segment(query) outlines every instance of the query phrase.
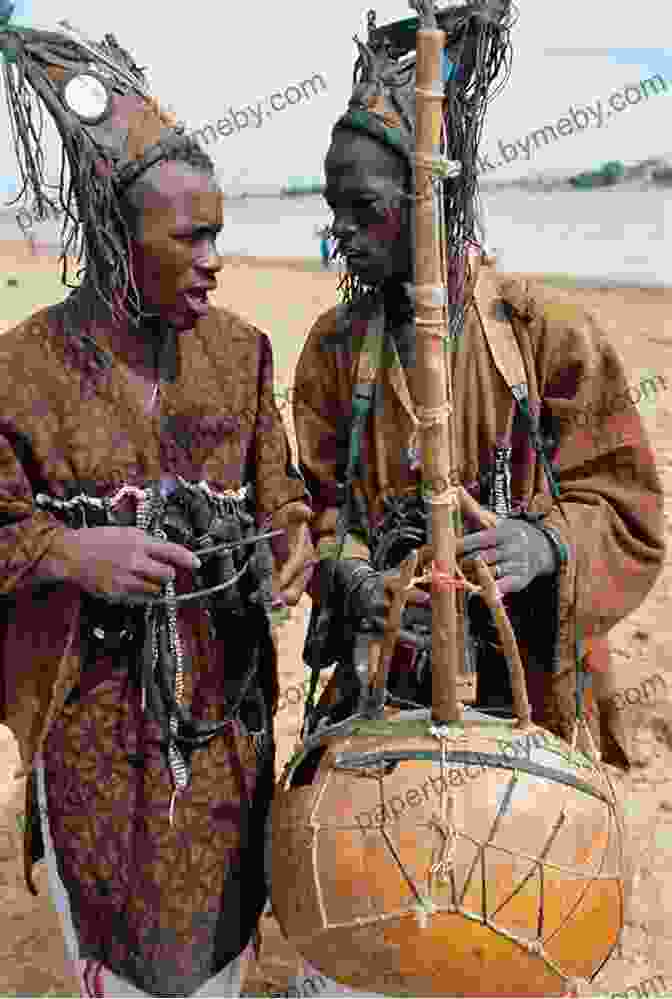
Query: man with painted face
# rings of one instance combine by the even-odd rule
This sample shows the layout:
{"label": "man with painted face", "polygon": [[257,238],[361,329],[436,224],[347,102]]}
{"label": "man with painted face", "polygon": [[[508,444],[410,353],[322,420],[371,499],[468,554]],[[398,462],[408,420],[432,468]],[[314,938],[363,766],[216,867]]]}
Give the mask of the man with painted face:
{"label": "man with painted face", "polygon": [[[444,359],[452,373],[456,467],[464,493],[457,557],[480,555],[492,569],[515,629],[524,662],[534,721],[569,739],[574,726],[577,659],[584,674],[600,670],[599,685],[608,688],[607,631],[642,602],[662,568],[664,553],[661,486],[650,447],[636,408],[613,414],[606,403],[628,385],[622,364],[591,316],[565,295],[525,281],[503,280],[479,248],[475,202],[478,136],[487,90],[504,58],[506,4],[494,2],[457,7],[441,26],[446,30],[444,123],[449,156],[460,163],[461,174],[445,184],[446,223],[466,251],[449,257]],[[378,29],[371,16],[368,45],[360,44],[350,108],[335,125],[325,163],[327,201],[334,214],[333,231],[347,268],[345,303],[321,316],[310,331],[295,373],[294,413],[301,467],[314,501],[313,531],[321,566],[310,587],[315,604],[305,654],[314,671],[338,664],[332,682],[315,709],[308,703],[306,727],[311,731],[326,713],[335,721],[361,708],[361,633],[383,627],[391,599],[387,579],[408,552],[426,542],[426,485],[421,481],[418,423],[414,411],[415,347],[412,238],[415,85],[412,59],[414,25],[405,22]],[[503,715],[511,710],[511,695],[506,665],[484,603],[457,592],[465,668],[477,672],[477,705]],[[431,704],[430,595],[412,590],[390,672],[389,692],[398,707]],[[600,721],[597,698],[589,684],[581,698],[594,741],[612,763],[625,764],[623,752]],[[599,434],[590,433],[581,417],[588,410],[605,414]],[[497,516],[495,527],[482,529],[474,502]],[[384,339],[380,359],[369,349],[377,334]]]}
{"label": "man with painted face", "polygon": [[61,199],[84,242],[86,259],[82,283],[62,304],[40,311],[3,336],[0,358],[0,549],[3,558],[0,666],[0,719],[16,735],[27,782],[25,869],[33,893],[32,864],[46,855],[50,886],[83,995],[238,996],[267,894],[263,874],[263,832],[274,781],[273,715],[278,699],[277,662],[269,624],[274,603],[296,604],[311,572],[310,497],[293,464],[275,399],[269,337],[234,315],[207,303],[222,265],[214,244],[223,222],[222,199],[210,159],[150,100],[141,72],[110,35],[99,47],[75,36],[4,27],[0,47],[12,54],[5,76],[24,171],[41,212],[48,206],[32,122],[31,90],[51,113],[63,138],[72,186]]}

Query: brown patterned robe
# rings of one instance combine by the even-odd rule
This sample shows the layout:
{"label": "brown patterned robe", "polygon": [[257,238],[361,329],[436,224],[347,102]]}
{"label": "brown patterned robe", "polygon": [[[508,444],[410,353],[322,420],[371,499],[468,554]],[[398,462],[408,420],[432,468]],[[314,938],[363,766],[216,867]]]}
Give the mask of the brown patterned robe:
{"label": "brown patterned robe", "polygon": [[[95,332],[96,343],[113,358],[109,368],[97,367],[89,348],[76,346],[62,330],[63,305],[40,312],[1,338],[0,351],[0,590],[3,600],[0,666],[0,721],[9,726],[18,740],[24,772],[29,773],[37,752],[44,756],[50,825],[62,879],[69,893],[82,958],[96,959],[152,995],[189,995],[243,951],[264,904],[263,826],[273,780],[272,739],[265,765],[260,766],[253,739],[240,720],[193,754],[191,786],[176,799],[174,827],[168,824],[171,778],[158,742],[162,734],[156,721],[141,712],[139,688],[130,681],[134,664],[117,655],[102,656],[83,671],[79,621],[83,600],[81,590],[69,583],[31,587],[31,576],[63,525],[33,502],[38,491],[63,500],[82,492],[101,497],[114,494],[124,482],[141,487],[166,475],[179,475],[193,484],[205,480],[214,491],[239,490],[250,473],[257,496],[256,522],[276,525],[311,516],[304,484],[291,466],[288,442],[274,401],[271,345],[267,336],[229,312],[213,309],[194,331],[176,337],[174,380],[162,385],[161,404],[150,417],[144,413],[121,360],[105,335]],[[240,636],[211,639],[203,602],[178,605],[178,630],[189,659],[184,702],[197,720],[220,721],[227,695],[246,667]],[[272,711],[278,690],[273,643],[264,652],[266,702]],[[34,814],[27,824],[26,873],[32,891],[31,868],[40,855]],[[178,569],[176,593],[194,589],[193,576]]]}
{"label": "brown patterned robe", "polygon": [[[537,579],[523,592],[505,599],[515,617],[535,720],[567,738],[574,712],[576,621],[600,669],[604,669],[607,631],[642,602],[662,568],[665,552],[662,489],[651,449],[634,401],[621,402],[629,385],[621,361],[593,318],[564,295],[528,282],[506,281],[484,266],[472,281],[464,332],[452,353],[457,479],[481,504],[488,505],[496,447],[511,447],[511,512],[543,513],[569,550],[569,562],[556,576]],[[335,538],[337,503],[335,485],[345,467],[357,355],[354,316],[336,308],[322,315],[310,332],[295,372],[294,415],[301,466],[314,499],[314,543]],[[384,496],[416,492],[421,474],[408,460],[414,427],[407,379],[393,340],[389,340],[379,378],[380,388],[362,440],[362,478],[355,481],[355,490],[366,500],[372,525],[380,518]],[[525,369],[531,409],[541,412],[542,427],[554,440],[551,457],[570,527],[553,505],[543,468],[515,406],[513,395],[496,366],[485,331],[503,311],[513,330]],[[600,743],[598,708],[588,688],[585,705],[594,739]],[[608,736],[602,747],[613,753],[610,761],[622,765],[623,757]],[[368,549],[362,544],[357,554],[367,557]]]}

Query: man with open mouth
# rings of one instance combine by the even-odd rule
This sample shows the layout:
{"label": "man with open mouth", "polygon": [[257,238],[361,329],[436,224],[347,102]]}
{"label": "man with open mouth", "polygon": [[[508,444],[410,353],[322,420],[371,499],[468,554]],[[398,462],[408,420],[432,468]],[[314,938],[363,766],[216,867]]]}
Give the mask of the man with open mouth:
{"label": "man with open mouth", "polygon": [[308,527],[312,511],[305,484],[291,463],[288,442],[274,399],[271,343],[264,333],[208,301],[222,264],[214,243],[223,223],[222,198],[210,160],[149,97],[143,74],[110,34],[96,46],[65,25],[62,33],[16,28],[0,20],[0,50],[11,54],[4,72],[22,172],[40,215],[50,206],[33,114],[48,109],[63,140],[71,186],[61,186],[61,201],[86,256],[82,282],[62,304],[40,311],[3,336],[0,354],[0,548],[4,565],[0,586],[4,599],[0,661],[0,719],[16,736],[27,781],[25,871],[33,893],[32,864],[46,855],[50,886],[83,995],[239,996],[267,893],[262,863],[264,828],[274,780],[273,716],[278,700],[277,661],[269,623],[275,606],[296,603],[307,584],[313,553]]}

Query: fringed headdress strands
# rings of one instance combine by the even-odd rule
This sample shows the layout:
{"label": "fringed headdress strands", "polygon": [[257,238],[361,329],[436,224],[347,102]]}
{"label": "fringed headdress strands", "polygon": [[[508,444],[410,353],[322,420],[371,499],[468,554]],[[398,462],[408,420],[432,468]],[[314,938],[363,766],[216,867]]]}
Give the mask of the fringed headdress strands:
{"label": "fringed headdress strands", "polygon": [[[446,33],[443,61],[443,144],[441,161],[436,170],[453,179],[443,184],[445,235],[443,241],[453,273],[463,275],[468,243],[481,246],[482,235],[477,202],[478,194],[477,155],[486,107],[508,79],[511,50],[509,36],[513,21],[511,0],[474,0],[435,12],[437,27]],[[407,161],[412,192],[415,182],[416,66],[415,50],[418,18],[412,17],[377,28],[375,11],[368,12],[368,43],[355,39],[359,52],[353,75],[353,90],[347,111],[336,123],[334,129],[347,128],[365,132],[399,153]],[[349,276],[341,283],[347,300],[357,296],[358,282]],[[458,280],[450,298],[459,309],[462,281]]]}
{"label": "fringed headdress strands", "polygon": [[[22,189],[13,203],[20,201],[41,222],[57,209],[52,193],[56,193],[65,217],[62,234],[62,281],[67,285],[68,254],[85,263],[78,272],[115,319],[138,320],[142,315],[140,297],[132,275],[130,239],[122,214],[122,194],[146,169],[170,155],[172,148],[193,144],[176,126],[175,116],[162,110],[150,94],[143,72],[110,33],[100,45],[89,41],[66,21],[58,22],[62,31],[54,32],[12,25],[10,14],[0,18],[0,53],[4,56],[3,77]],[[46,183],[43,142],[45,109],[54,121],[62,141],[60,185]]]}

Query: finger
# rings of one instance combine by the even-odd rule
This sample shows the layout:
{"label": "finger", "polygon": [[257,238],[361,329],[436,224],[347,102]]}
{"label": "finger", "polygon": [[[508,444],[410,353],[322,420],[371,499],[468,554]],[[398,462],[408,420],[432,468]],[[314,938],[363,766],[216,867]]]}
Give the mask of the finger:
{"label": "finger", "polygon": [[[287,545],[282,544],[281,552],[277,552],[277,544],[274,548],[274,553],[278,561],[283,561],[279,576],[279,584],[281,589],[290,586],[309,563],[313,568],[316,563],[316,557],[307,525],[304,525],[297,539],[292,538],[293,546],[289,548],[290,539],[286,535],[276,540]],[[277,557],[285,549],[287,553],[286,560]]]}
{"label": "finger", "polygon": [[170,542],[150,542],[146,547],[146,554],[154,560],[171,566],[180,567],[192,571],[201,567],[201,560],[193,553],[181,545]]}
{"label": "finger", "polygon": [[[383,576],[385,603],[380,605],[380,611],[389,610],[398,588],[398,578],[396,575],[389,577]],[[420,605],[429,604],[431,601],[431,594],[417,587],[414,587],[408,591],[407,602]]]}
{"label": "finger", "polygon": [[497,529],[493,528],[484,531],[474,532],[456,540],[456,555],[464,555],[489,548],[496,547],[498,538]]}
{"label": "finger", "polygon": [[503,552],[497,548],[488,548],[478,553],[480,558],[490,566],[503,561]]}
{"label": "finger", "polygon": [[294,580],[287,586],[281,588],[280,595],[284,601],[289,606],[295,606],[298,602],[310,583],[316,563],[311,563],[305,567],[303,571],[297,574]]}
{"label": "finger", "polygon": [[300,548],[300,544],[294,539],[292,544],[286,528],[281,535],[273,537],[270,541],[271,550],[274,558],[277,564],[285,564],[292,554],[292,549]]}
{"label": "finger", "polygon": [[280,592],[280,596],[283,602],[283,606],[292,607],[296,606],[305,591],[305,586],[302,586],[300,582],[296,582],[296,583]]}
{"label": "finger", "polygon": [[160,595],[169,579],[164,579],[155,573],[150,574],[136,571],[132,577],[124,588],[128,592],[143,594],[151,593],[153,595]]}
{"label": "finger", "polygon": [[292,591],[299,587],[301,593],[309,586],[318,569],[318,562],[316,558],[308,558],[307,560],[305,556],[291,565],[285,565],[282,569],[276,576],[276,587],[279,592]]}
{"label": "finger", "polygon": [[287,607],[292,607],[296,606],[305,592],[305,586],[302,586],[300,582],[298,582],[287,589],[282,591],[281,595],[283,599],[284,603]]}
{"label": "finger", "polygon": [[128,604],[136,606],[141,606],[146,604],[148,600],[162,596],[163,588],[162,586],[146,580],[141,582],[137,580],[130,580],[123,590],[104,594],[106,599],[115,604]]}
{"label": "finger", "polygon": [[142,580],[143,584],[147,583],[165,585],[167,582],[175,580],[176,574],[175,570],[170,564],[148,559],[143,559],[136,564],[133,568],[133,575]]}
{"label": "finger", "polygon": [[498,579],[496,579],[497,588],[500,596],[518,592],[525,588],[526,582],[517,571],[515,567],[505,566],[502,570]]}
{"label": "finger", "polygon": [[293,554],[291,558],[282,566],[278,575],[278,585],[281,590],[291,587],[299,580],[306,580],[306,586],[316,569],[318,563],[316,557],[307,557],[306,551],[300,551]]}

